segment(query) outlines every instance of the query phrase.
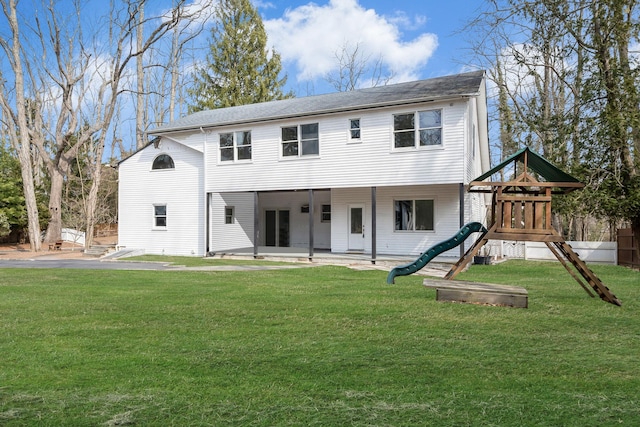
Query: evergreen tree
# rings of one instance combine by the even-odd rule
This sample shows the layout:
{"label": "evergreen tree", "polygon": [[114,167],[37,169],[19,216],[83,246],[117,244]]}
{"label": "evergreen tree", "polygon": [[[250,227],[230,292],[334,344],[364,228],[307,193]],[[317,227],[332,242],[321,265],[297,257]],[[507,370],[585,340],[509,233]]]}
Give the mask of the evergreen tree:
{"label": "evergreen tree", "polygon": [[266,47],[267,38],[261,18],[249,0],[220,0],[216,13],[217,21],[211,32],[210,48],[205,66],[196,69],[193,88],[189,91],[193,102],[189,108],[190,112],[255,103],[292,97],[291,93],[283,94],[283,87],[286,82],[286,76],[280,78],[282,66],[279,54],[273,50],[269,51]]}
{"label": "evergreen tree", "polygon": [[22,182],[20,170],[20,164],[16,156],[9,151],[2,142],[0,144],[0,237],[6,236],[13,230],[20,230],[27,226],[27,215],[25,205],[25,199],[22,193]]}

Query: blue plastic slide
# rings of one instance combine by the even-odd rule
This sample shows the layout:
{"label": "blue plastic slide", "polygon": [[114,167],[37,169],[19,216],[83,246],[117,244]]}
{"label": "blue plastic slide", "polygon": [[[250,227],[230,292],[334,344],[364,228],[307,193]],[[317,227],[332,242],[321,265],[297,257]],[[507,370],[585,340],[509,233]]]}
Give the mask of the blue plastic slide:
{"label": "blue plastic slide", "polygon": [[463,226],[454,236],[431,247],[424,252],[414,261],[408,264],[399,266],[392,269],[389,273],[387,279],[387,283],[391,284],[395,283],[395,277],[409,275],[418,271],[424,267],[434,258],[440,254],[459,245],[467,239],[472,233],[479,232],[487,233],[487,229],[483,225],[478,222],[472,222]]}

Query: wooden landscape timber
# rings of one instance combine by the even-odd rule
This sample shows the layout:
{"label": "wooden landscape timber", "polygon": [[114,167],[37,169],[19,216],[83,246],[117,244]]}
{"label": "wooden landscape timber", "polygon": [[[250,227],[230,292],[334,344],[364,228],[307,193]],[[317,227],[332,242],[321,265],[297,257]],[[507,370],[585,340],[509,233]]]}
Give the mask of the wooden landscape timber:
{"label": "wooden landscape timber", "polygon": [[528,308],[528,291],[522,287],[481,283],[451,280],[445,280],[425,278],[422,284],[426,287],[436,289],[436,300],[441,301],[460,302],[524,308]]}

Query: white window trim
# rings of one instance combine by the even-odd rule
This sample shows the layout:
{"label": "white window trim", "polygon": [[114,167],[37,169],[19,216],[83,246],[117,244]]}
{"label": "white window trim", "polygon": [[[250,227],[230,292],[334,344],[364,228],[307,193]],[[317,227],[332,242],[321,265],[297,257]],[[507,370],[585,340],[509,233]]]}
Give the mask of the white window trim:
{"label": "white window trim", "polygon": [[[362,119],[360,118],[352,118],[348,120],[347,139],[347,143],[350,144],[358,144],[362,143]],[[353,138],[352,135],[352,130],[356,129],[359,131],[360,136],[357,138]],[[359,122],[359,126],[358,128],[352,128],[351,125],[353,120],[358,120]]]}
{"label": "white window trim", "polygon": [[[152,229],[155,230],[165,230],[167,229],[168,219],[168,204],[166,203],[154,203],[152,206]],[[166,225],[162,226],[157,225],[157,221],[156,221],[159,216],[156,213],[155,209],[160,206],[164,206],[165,208],[165,214],[164,216],[165,220],[165,224]]]}
{"label": "white window trim", "polygon": [[[427,108],[429,109],[424,109],[402,112],[395,112],[391,114],[391,152],[405,152],[417,150],[424,151],[444,149],[445,141],[444,109],[445,108]],[[441,144],[437,145],[420,145],[420,140],[419,113],[422,112],[435,111],[438,110],[441,112]],[[414,145],[409,147],[395,147],[395,136],[396,132],[394,126],[394,116],[399,115],[407,115],[410,114],[414,114]]]}
{"label": "white window trim", "polygon": [[[425,233],[436,233],[437,215],[437,202],[436,197],[428,196],[413,196],[415,197],[397,198],[393,198],[392,213],[393,211],[392,220],[393,233],[409,233],[413,234],[418,233],[424,234]],[[397,230],[395,226],[395,206],[396,202],[401,201],[411,201],[413,210],[415,213],[415,201],[422,201],[431,200],[433,203],[433,229],[429,230],[415,230],[415,221],[414,224],[414,228],[411,230]]]}
{"label": "white window trim", "polygon": [[[332,213],[331,204],[328,204],[324,203],[326,204],[321,204],[321,223],[330,223],[331,221],[331,217]],[[329,207],[329,211],[327,212],[324,211],[324,207],[327,206]],[[325,214],[327,214],[329,215],[328,219],[325,219]]]}
{"label": "white window trim", "polygon": [[[247,163],[253,163],[253,134],[251,137],[251,144],[238,146],[237,141],[236,133],[248,132],[252,134],[252,130],[242,130],[240,131],[227,131],[218,133],[217,144],[217,163],[220,165],[225,165]],[[222,160],[221,152],[220,139],[221,134],[232,134],[233,142],[233,147],[227,147],[227,149],[233,149],[233,160]],[[248,146],[252,147],[250,159],[238,159],[238,148]]]}
{"label": "white window trim", "polygon": [[[230,225],[235,224],[236,220],[235,219],[235,207],[233,206],[225,206],[224,209],[224,224],[226,225]],[[227,216],[228,218],[227,211],[229,208],[231,212],[231,222],[227,222]]]}
{"label": "white window trim", "polygon": [[[286,161],[320,158],[321,150],[320,122],[309,122],[307,123],[301,123],[296,125],[280,126],[279,147],[279,160]],[[307,125],[312,125],[314,124],[318,126],[318,154],[312,154],[302,155],[302,132],[301,127]],[[298,154],[295,156],[284,156],[283,151],[283,145],[285,141],[282,140],[282,129],[289,128],[293,127],[297,127],[297,132]],[[294,142],[292,140],[287,142]]]}
{"label": "white window trim", "polygon": [[[160,172],[175,171],[175,161],[171,155],[166,152],[162,152],[155,156],[151,162],[151,164],[150,171],[154,173]],[[173,163],[174,166],[170,168],[159,168],[153,169],[153,165],[158,158],[163,155],[165,155],[169,157]]]}

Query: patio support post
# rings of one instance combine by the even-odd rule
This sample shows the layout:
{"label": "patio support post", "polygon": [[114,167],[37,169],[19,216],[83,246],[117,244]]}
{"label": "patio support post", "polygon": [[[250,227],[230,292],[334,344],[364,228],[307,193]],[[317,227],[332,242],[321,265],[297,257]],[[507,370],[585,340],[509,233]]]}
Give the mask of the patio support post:
{"label": "patio support post", "polygon": [[314,193],[312,189],[308,189],[309,205],[309,255],[308,259],[311,263],[314,253],[314,197]]}
{"label": "patio support post", "polygon": [[259,194],[256,190],[254,193],[254,231],[253,236],[254,244],[254,248],[253,252],[254,258],[258,258],[259,236],[259,228],[260,224],[259,217],[260,217],[259,212]]}
{"label": "patio support post", "polygon": [[[464,199],[465,193],[464,183],[459,183],[459,226],[461,230],[465,223],[465,197]],[[465,247],[464,243],[459,246],[460,259],[462,259],[465,254]]]}
{"label": "patio support post", "polygon": [[371,204],[372,208],[371,231],[371,240],[372,238],[371,247],[371,263],[374,264],[376,263],[377,251],[377,217],[376,213],[377,205],[377,187],[371,187]]}
{"label": "patio support post", "polygon": [[211,202],[211,193],[207,192],[205,198],[206,201],[205,206],[205,247],[205,257],[208,257],[211,251],[210,245],[211,237],[210,223],[211,219],[210,220]]}

